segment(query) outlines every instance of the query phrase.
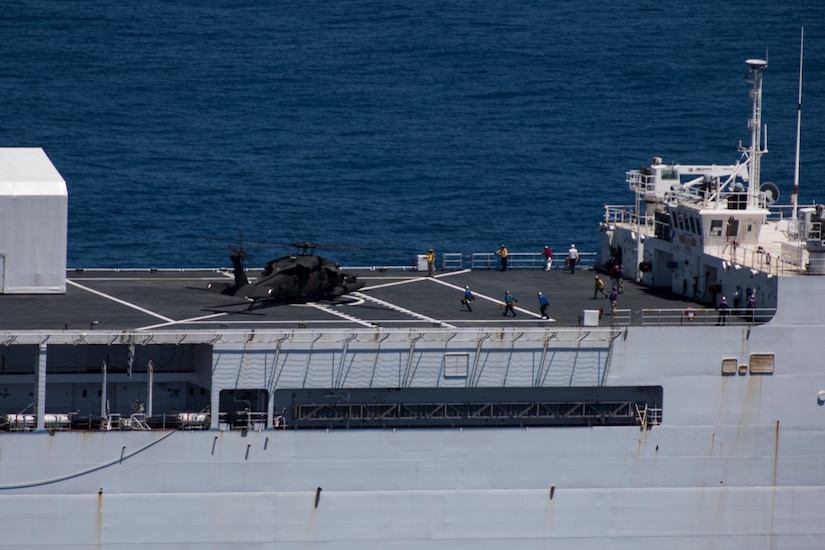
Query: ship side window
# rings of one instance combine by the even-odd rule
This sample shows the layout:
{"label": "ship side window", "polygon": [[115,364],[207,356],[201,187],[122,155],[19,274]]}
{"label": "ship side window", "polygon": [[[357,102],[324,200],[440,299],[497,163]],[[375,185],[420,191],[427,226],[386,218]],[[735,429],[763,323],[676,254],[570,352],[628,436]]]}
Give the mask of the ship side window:
{"label": "ship side window", "polygon": [[711,237],[717,237],[721,236],[722,232],[722,228],[723,222],[722,220],[712,220],[709,235]]}
{"label": "ship side window", "polygon": [[662,180],[677,180],[679,176],[678,177],[678,172],[674,170],[662,170],[661,175]]}
{"label": "ship side window", "polygon": [[678,226],[680,230],[685,230],[685,223],[683,214],[680,212],[678,212],[677,215],[678,222]]}
{"label": "ship side window", "polygon": [[469,360],[469,353],[463,352],[444,353],[444,378],[465,378],[468,376]]}

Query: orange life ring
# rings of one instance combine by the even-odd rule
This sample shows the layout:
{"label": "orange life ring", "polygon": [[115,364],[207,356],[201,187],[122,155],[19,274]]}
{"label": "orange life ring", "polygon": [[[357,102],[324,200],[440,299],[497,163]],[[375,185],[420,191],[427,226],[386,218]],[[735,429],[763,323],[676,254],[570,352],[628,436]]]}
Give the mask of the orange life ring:
{"label": "orange life ring", "polygon": [[765,257],[766,259],[766,265],[770,266],[771,264],[771,254],[768,252]]}

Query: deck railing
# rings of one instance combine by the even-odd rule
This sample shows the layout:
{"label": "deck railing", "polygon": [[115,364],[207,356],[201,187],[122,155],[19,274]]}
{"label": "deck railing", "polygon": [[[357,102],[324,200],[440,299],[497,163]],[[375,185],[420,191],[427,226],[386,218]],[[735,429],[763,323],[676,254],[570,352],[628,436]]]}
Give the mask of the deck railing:
{"label": "deck railing", "polygon": [[[508,253],[508,269],[530,270],[545,269],[546,261],[543,252],[534,253]],[[502,259],[494,253],[473,253],[471,257],[470,268],[474,270],[491,270],[500,269]],[[580,252],[577,269],[587,269],[593,266],[596,261],[597,254],[592,252]],[[552,264],[552,270],[562,270],[566,268],[565,264],[568,253],[554,253]]]}
{"label": "deck railing", "polygon": [[[440,255],[440,262],[437,262],[437,268],[441,271],[458,271],[463,269],[482,270],[500,270],[501,260],[494,252],[465,254],[460,252],[445,252]],[[508,253],[508,269],[527,270],[543,270],[546,266],[546,261],[542,251],[525,253],[515,252]],[[417,265],[412,265],[342,266],[345,271],[359,270],[382,271],[422,271]],[[576,269],[588,269],[595,265],[598,254],[594,252],[580,252]],[[554,254],[552,264],[552,270],[561,270],[568,269],[565,264],[568,256],[566,252]]]}
{"label": "deck railing", "polygon": [[709,308],[697,308],[689,307],[684,309],[645,309],[641,310],[642,320],[642,325],[669,326],[679,325],[684,326],[702,326],[735,325],[745,326],[764,323],[770,320],[776,312],[776,308],[741,308],[735,311],[731,308],[726,311]]}

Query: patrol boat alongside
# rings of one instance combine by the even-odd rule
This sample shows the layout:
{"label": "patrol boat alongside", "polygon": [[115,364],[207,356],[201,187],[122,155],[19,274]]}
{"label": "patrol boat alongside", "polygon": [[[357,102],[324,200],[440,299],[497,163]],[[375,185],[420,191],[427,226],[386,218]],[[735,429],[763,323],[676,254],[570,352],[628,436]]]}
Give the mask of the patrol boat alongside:
{"label": "patrol boat alongside", "polygon": [[[825,534],[819,505],[825,497],[825,372],[820,361],[823,318],[816,297],[825,293],[825,279],[817,266],[818,208],[775,220],[776,207],[757,186],[761,152],[757,131],[743,163],[732,168],[667,166],[658,162],[627,177],[638,201],[630,207],[607,207],[599,265],[623,262],[628,282],[617,309],[608,313],[590,298],[593,278],[565,272],[457,270],[429,277],[401,272],[361,272],[367,284],[348,301],[318,302],[249,310],[237,298],[204,292],[207,283],[227,278],[223,272],[68,272],[65,296],[0,296],[0,401],[6,433],[0,433],[0,510],[6,518],[2,544],[17,548],[69,547],[76,548],[502,548],[714,548],[784,549],[820,547]],[[518,318],[502,318],[498,305],[505,286],[521,297],[543,288],[551,300],[551,320],[544,320],[520,303]],[[733,311],[718,328],[716,310],[699,306],[736,287],[756,289],[758,309]],[[760,125],[762,62],[750,61],[754,103],[753,127]],[[458,303],[466,285],[478,295],[471,314]],[[667,317],[692,302],[699,315]],[[680,183],[682,174],[696,174],[699,180]],[[563,308],[578,310],[571,323]],[[674,291],[659,296],[650,286]]]}

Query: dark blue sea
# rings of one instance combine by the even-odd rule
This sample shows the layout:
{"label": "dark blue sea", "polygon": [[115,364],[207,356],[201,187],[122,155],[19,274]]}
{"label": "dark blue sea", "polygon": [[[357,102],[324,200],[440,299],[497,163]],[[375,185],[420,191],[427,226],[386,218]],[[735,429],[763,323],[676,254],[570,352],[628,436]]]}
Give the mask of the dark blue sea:
{"label": "dark blue sea", "polygon": [[293,249],[249,242],[289,243],[300,239],[353,248],[323,254],[346,265],[405,264],[431,246],[439,252],[492,252],[504,241],[512,252],[538,251],[545,243],[565,251],[573,241],[583,250],[595,250],[604,203],[631,204],[624,173],[660,156],[669,162],[730,164],[738,160],[737,143],[750,141],[746,59],[767,56],[763,121],[768,127],[768,155],[764,156],[762,180],[776,182],[786,199],[792,190],[796,133],[800,28],[805,27],[800,203],[825,199],[825,1],[799,0],[666,2],[618,0],[583,2],[553,0],[351,1],[168,0],[4,1],[0,17],[0,146],[43,146],[69,188],[69,267],[205,267],[229,265],[226,246],[242,232],[252,255],[261,262]]}

